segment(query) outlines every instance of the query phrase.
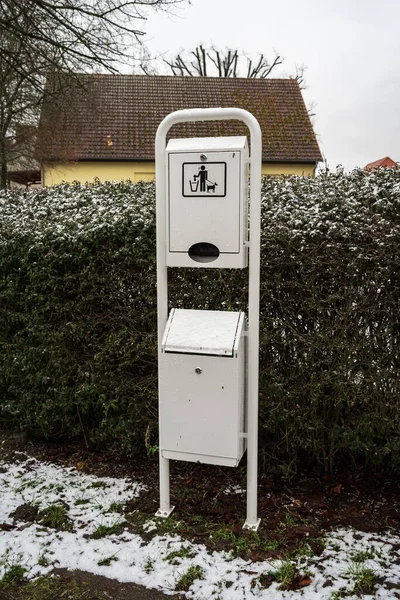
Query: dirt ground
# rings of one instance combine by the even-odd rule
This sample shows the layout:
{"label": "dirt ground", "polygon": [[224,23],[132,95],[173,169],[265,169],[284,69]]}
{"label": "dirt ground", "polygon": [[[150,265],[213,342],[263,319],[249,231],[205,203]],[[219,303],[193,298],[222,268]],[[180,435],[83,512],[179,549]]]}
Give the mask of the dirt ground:
{"label": "dirt ground", "polygon": [[[398,532],[400,523],[400,480],[375,477],[367,479],[356,473],[338,473],[333,477],[303,476],[289,482],[284,479],[260,477],[259,482],[259,497],[258,506],[261,523],[257,536],[242,531],[246,510],[246,494],[239,491],[246,488],[246,461],[236,469],[175,462],[171,467],[171,502],[176,506],[173,516],[174,531],[191,541],[204,544],[211,550],[231,550],[238,556],[255,561],[294,555],[305,543],[316,555],[322,552],[321,534],[337,528],[350,526],[362,531],[377,533],[390,530]],[[24,452],[39,459],[74,467],[83,472],[100,476],[129,477],[146,485],[147,490],[125,507],[126,520],[133,532],[139,514],[142,521],[153,517],[158,507],[158,463],[156,458],[138,461],[130,461],[86,450],[83,444],[35,443],[22,436],[0,432],[0,459],[7,460],[19,457],[15,452]],[[85,573],[59,571],[48,589],[41,590],[39,595],[31,595],[26,584],[0,591],[0,600],[54,600],[62,597],[74,600],[136,599],[151,600],[166,597],[157,592],[146,590],[132,584],[123,584]],[[296,581],[290,589],[298,589],[307,583]]]}
{"label": "dirt ground", "polygon": [[166,596],[160,592],[147,589],[132,583],[121,583],[114,580],[84,572],[76,571],[70,572],[63,569],[55,569],[51,576],[43,577],[29,584],[16,584],[0,591],[0,600],[59,600],[63,598],[69,600],[162,600],[166,598],[177,599],[184,597],[181,595]]}

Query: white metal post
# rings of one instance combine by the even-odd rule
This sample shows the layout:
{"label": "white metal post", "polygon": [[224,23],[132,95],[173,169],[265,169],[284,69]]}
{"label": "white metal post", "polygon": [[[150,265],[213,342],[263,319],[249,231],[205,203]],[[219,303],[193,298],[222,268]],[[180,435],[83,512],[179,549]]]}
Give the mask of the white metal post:
{"label": "white metal post", "polygon": [[[215,120],[241,120],[246,124],[250,132],[251,147],[250,164],[250,234],[249,281],[248,338],[247,371],[248,384],[247,453],[247,513],[244,527],[256,531],[260,521],[257,516],[258,427],[258,388],[259,366],[259,303],[260,269],[261,157],[261,132],[259,124],[253,115],[244,109],[236,108],[206,108],[181,110],[169,114],[158,127],[156,138],[156,204],[157,226],[157,294],[158,316],[158,351],[160,355],[162,338],[168,315],[168,287],[166,257],[166,229],[167,225],[166,212],[166,155],[165,150],[167,133],[174,123]],[[162,457],[160,447],[160,506],[157,516],[167,517],[174,509],[170,505],[169,470],[169,460]]]}
{"label": "white metal post", "polygon": [[[160,354],[162,338],[168,316],[168,285],[166,259],[166,173],[165,156],[166,136],[170,126],[165,118],[157,130],[155,150],[156,166],[156,234],[157,256],[157,324],[158,334],[157,338],[158,352],[158,358]],[[156,515],[165,518],[169,516],[175,507],[170,505],[169,459],[165,459],[162,455],[160,446],[159,457],[160,506]]]}

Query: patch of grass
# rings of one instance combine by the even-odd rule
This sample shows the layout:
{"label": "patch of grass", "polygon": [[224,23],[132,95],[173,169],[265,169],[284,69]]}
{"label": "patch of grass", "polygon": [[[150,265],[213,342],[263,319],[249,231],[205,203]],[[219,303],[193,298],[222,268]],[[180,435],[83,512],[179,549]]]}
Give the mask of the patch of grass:
{"label": "patch of grass", "polygon": [[204,575],[202,568],[199,566],[192,566],[180,577],[176,583],[175,588],[178,591],[188,591],[189,589],[196,579],[203,579]]}
{"label": "patch of grass", "polygon": [[114,513],[123,514],[124,503],[113,502],[105,512],[110,513]]}
{"label": "patch of grass", "polygon": [[[200,535],[209,535],[209,545],[219,549],[223,546],[231,555],[231,557],[235,558],[240,556],[248,558],[252,552],[263,553],[267,553],[276,552],[279,548],[283,548],[287,542],[286,538],[279,535],[280,539],[266,539],[257,532],[242,530],[237,531],[234,525],[219,522],[207,521],[201,516],[190,518],[189,522],[179,521],[174,519],[174,515],[166,519],[156,519],[157,533],[162,534],[179,535],[191,538],[197,535],[200,529]],[[127,519],[130,523],[134,524],[129,518]]]}
{"label": "patch of grass", "polygon": [[[182,521],[178,520],[175,520],[174,516],[171,516],[165,519],[155,519],[156,524],[159,532],[166,534],[179,534],[179,531],[182,526]],[[146,521],[148,518],[146,516]],[[186,524],[185,527],[186,529]]]}
{"label": "patch of grass", "polygon": [[89,486],[90,488],[99,489],[103,489],[107,488],[107,484],[105,482],[101,481],[98,481],[94,482]]}
{"label": "patch of grass", "polygon": [[103,537],[108,535],[117,534],[121,533],[125,524],[125,521],[118,521],[110,525],[106,525],[100,524],[95,530],[92,537]]}
{"label": "patch of grass", "polygon": [[22,580],[27,570],[26,568],[19,564],[15,564],[10,566],[4,574],[0,582],[0,587],[6,587],[10,585],[14,584]]}
{"label": "patch of grass", "polygon": [[90,499],[80,498],[75,501],[75,506],[85,505],[90,503]]}
{"label": "patch of grass", "polygon": [[58,504],[54,504],[50,505],[39,514],[40,520],[40,524],[46,527],[49,527],[61,531],[73,531],[73,523],[67,515],[67,510],[64,505]]}
{"label": "patch of grass", "polygon": [[[22,587],[18,590],[18,600],[51,600],[54,598],[58,598],[60,593],[62,592],[62,586],[58,577],[40,577]],[[75,596],[70,595],[67,597],[73,600],[77,600]]]}
{"label": "patch of grass", "polygon": [[362,551],[354,552],[350,554],[352,561],[356,563],[362,563],[366,561],[367,560],[374,559],[375,555],[375,550],[373,548],[366,550]]}
{"label": "patch of grass", "polygon": [[76,582],[65,583],[58,576],[43,576],[28,583],[14,591],[17,595],[13,596],[13,600],[53,600],[63,598],[70,600],[99,600],[99,596],[93,594],[88,590],[82,590]]}
{"label": "patch of grass", "polygon": [[215,540],[227,541],[231,544],[236,542],[239,536],[238,536],[228,527],[224,525],[222,525],[215,530],[211,532],[211,537]]}
{"label": "patch of grass", "polygon": [[62,485],[58,484],[50,484],[44,489],[47,489],[49,491],[54,491],[58,493],[60,493],[64,491],[64,487]]}
{"label": "patch of grass", "polygon": [[345,576],[350,579],[353,584],[353,587],[351,593],[359,595],[366,594],[372,592],[375,586],[376,580],[376,576],[375,572],[371,569],[365,566],[361,563],[354,562],[350,566],[348,570],[346,571]]}
{"label": "patch of grass", "polygon": [[341,589],[337,591],[331,593],[330,598],[329,600],[340,600],[344,598],[348,597],[349,593],[348,591],[344,589]]}
{"label": "patch of grass", "polygon": [[227,542],[232,556],[237,557],[253,551],[270,553],[275,551],[285,544],[285,539],[278,540],[274,539],[265,539],[260,536],[259,533],[251,531],[243,531],[239,534],[232,531],[231,527],[224,524],[218,526],[217,530],[212,524],[210,527],[210,536],[213,540]]}
{"label": "patch of grass", "polygon": [[171,564],[177,564],[176,558],[193,558],[195,555],[194,551],[191,548],[183,546],[180,550],[174,551],[168,554],[166,558],[167,561]]}
{"label": "patch of grass", "polygon": [[16,492],[19,493],[23,492],[25,490],[30,488],[34,488],[38,486],[40,482],[34,481],[36,480],[33,480],[29,481],[23,481],[21,486],[16,489]]}
{"label": "patch of grass", "polygon": [[290,555],[291,559],[302,558],[310,558],[314,556],[314,552],[310,545],[306,542],[302,542],[299,547],[292,551]]}
{"label": "patch of grass", "polygon": [[297,572],[295,567],[292,562],[288,559],[281,562],[278,568],[269,572],[268,574],[280,583],[279,589],[285,590],[296,576]]}
{"label": "patch of grass", "polygon": [[144,569],[147,575],[148,574],[154,569],[153,560],[149,557],[148,557],[144,565]]}
{"label": "patch of grass", "polygon": [[183,486],[183,487],[176,490],[176,496],[181,499],[189,499],[194,498],[196,497],[198,493],[195,488],[191,487]]}
{"label": "patch of grass", "polygon": [[305,525],[309,524],[306,520],[298,516],[294,515],[289,511],[288,510],[285,514],[284,521],[281,521],[277,529],[281,532],[284,531],[289,528],[294,527]]}
{"label": "patch of grass", "polygon": [[[239,556],[241,554],[249,551],[251,547],[251,541],[248,536],[244,535],[238,535],[232,531],[229,527],[225,525],[221,525],[219,528],[212,532],[211,536],[213,540],[227,542],[232,556],[235,557]],[[248,532],[251,534],[254,532]]]}
{"label": "patch of grass", "polygon": [[97,563],[99,567],[100,566],[110,566],[112,561],[116,561],[120,560],[116,557],[115,553],[114,555],[107,557],[101,560]]}
{"label": "patch of grass", "polygon": [[38,561],[38,565],[45,567],[49,566],[49,562],[46,557],[45,554],[43,554],[39,557]]}
{"label": "patch of grass", "polygon": [[282,546],[284,545],[285,541],[286,540],[266,539],[261,539],[259,545],[259,549],[264,552],[273,552],[277,550]]}

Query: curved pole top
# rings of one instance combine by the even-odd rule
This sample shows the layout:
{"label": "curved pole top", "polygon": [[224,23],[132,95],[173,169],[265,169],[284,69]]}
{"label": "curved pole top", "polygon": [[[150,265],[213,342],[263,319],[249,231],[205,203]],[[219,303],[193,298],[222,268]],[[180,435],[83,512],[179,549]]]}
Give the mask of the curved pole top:
{"label": "curved pole top", "polygon": [[256,118],[251,113],[244,109],[232,107],[230,108],[210,108],[184,109],[173,112],[167,115],[160,124],[157,130],[156,139],[156,143],[159,138],[165,137],[169,129],[175,124],[183,122],[208,121],[211,120],[241,120],[246,124],[250,131],[253,143],[253,147],[258,138],[261,142],[261,128]]}

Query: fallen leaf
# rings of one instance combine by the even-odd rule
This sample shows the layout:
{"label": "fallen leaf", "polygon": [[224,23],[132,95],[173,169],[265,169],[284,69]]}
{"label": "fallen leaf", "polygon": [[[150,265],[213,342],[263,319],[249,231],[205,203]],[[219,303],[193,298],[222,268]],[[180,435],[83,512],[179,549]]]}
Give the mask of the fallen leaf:
{"label": "fallen leaf", "polygon": [[304,576],[298,583],[299,586],[304,587],[305,587],[311,584],[312,583],[312,579],[310,577]]}

